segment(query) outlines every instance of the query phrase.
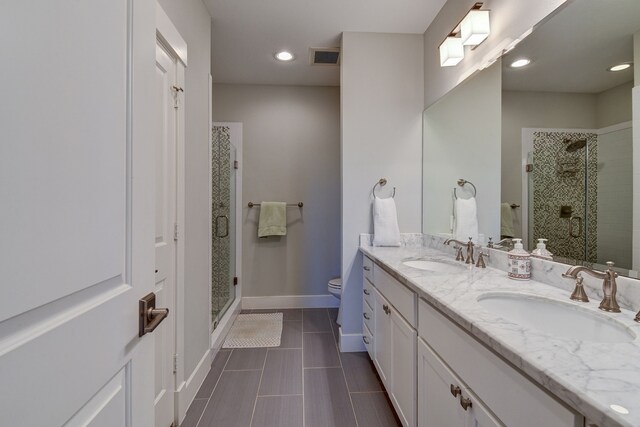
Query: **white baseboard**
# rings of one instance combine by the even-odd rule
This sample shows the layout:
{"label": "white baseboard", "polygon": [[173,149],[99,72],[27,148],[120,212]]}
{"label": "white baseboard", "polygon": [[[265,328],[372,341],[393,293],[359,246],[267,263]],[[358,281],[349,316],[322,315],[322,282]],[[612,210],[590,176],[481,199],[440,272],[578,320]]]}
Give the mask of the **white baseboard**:
{"label": "white baseboard", "polygon": [[212,333],[210,337],[210,346],[215,356],[222,345],[226,336],[231,328],[235,319],[240,312],[241,308],[241,303],[240,299],[236,299],[229,308],[219,323],[216,329]]}
{"label": "white baseboard", "polygon": [[211,364],[213,359],[213,354],[209,348],[205,353],[188,379],[180,384],[175,392],[177,396],[176,403],[176,407],[179,423],[182,423],[186,415],[187,410],[192,402],[205,379],[211,368]]}
{"label": "white baseboard", "polygon": [[339,346],[341,352],[354,352],[367,351],[365,345],[363,341],[363,334],[344,334],[342,331],[342,327],[339,328],[340,338]]}
{"label": "white baseboard", "polygon": [[210,370],[211,364],[222,344],[237,315],[239,314],[241,305],[240,300],[236,300],[229,308],[227,312],[223,317],[215,331],[210,335],[210,349],[208,349],[188,379],[182,382],[176,391],[177,397],[176,401],[178,417],[180,424],[184,420],[187,411]]}
{"label": "white baseboard", "polygon": [[325,295],[277,296],[251,297],[242,297],[242,309],[274,309],[297,308],[335,308],[339,307],[340,300],[330,294]]}

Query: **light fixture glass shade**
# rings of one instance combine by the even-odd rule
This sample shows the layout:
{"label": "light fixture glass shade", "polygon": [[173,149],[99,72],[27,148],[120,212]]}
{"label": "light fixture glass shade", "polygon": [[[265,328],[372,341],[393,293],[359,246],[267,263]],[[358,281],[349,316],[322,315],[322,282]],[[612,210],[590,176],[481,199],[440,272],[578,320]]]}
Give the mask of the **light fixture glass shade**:
{"label": "light fixture glass shade", "polygon": [[490,33],[490,27],[489,10],[471,10],[464,18],[460,25],[461,38],[463,45],[475,46],[480,44],[487,38]]}
{"label": "light fixture glass shade", "polygon": [[441,67],[454,66],[458,64],[464,57],[464,47],[460,38],[451,36],[446,38],[444,42],[440,46],[440,59]]}

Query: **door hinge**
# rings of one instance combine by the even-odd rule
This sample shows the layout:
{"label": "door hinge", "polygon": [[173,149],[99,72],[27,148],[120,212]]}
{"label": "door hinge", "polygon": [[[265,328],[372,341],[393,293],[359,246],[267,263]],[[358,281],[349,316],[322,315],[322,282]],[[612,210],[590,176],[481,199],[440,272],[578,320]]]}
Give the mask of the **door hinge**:
{"label": "door hinge", "polygon": [[184,92],[184,89],[180,87],[174,85],[170,87],[173,92],[174,102],[174,108],[177,109],[179,108],[179,94],[180,92]]}
{"label": "door hinge", "polygon": [[533,164],[527,164],[525,168],[526,172],[532,172],[533,170]]}
{"label": "door hinge", "polygon": [[174,223],[174,241],[177,241],[178,239],[178,223]]}
{"label": "door hinge", "polygon": [[239,169],[239,162],[240,161],[236,160],[234,162],[234,169],[237,169],[235,170]]}
{"label": "door hinge", "polygon": [[173,359],[173,373],[175,374],[177,373],[178,361],[178,355],[176,354],[174,354]]}
{"label": "door hinge", "polygon": [[233,284],[235,287],[238,283],[238,277],[234,277],[233,280]]}

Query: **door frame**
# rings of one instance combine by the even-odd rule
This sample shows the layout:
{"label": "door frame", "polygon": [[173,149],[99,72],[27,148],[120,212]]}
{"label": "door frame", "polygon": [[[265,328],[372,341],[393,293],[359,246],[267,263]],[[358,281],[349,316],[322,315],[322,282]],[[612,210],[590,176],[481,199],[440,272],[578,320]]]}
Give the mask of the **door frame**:
{"label": "door frame", "polygon": [[178,93],[178,103],[181,108],[177,108],[176,123],[176,228],[176,244],[174,304],[175,308],[174,323],[174,354],[170,356],[174,358],[174,417],[177,425],[185,417],[190,398],[186,405],[181,405],[181,394],[184,394],[186,382],[184,364],[184,345],[185,307],[184,303],[185,295],[184,267],[185,259],[185,241],[184,237],[185,223],[185,99],[186,92],[185,80],[185,70],[187,66],[187,44],[160,4],[156,2],[156,38],[176,61],[176,79],[178,87],[185,89],[185,91]]}
{"label": "door frame", "polygon": [[[242,292],[242,221],[243,203],[242,199],[243,143],[243,122],[213,122],[212,107],[212,80],[210,75],[210,118],[211,122],[209,136],[209,166],[212,162],[211,131],[214,126],[228,126],[231,131],[231,144],[236,150],[236,160],[238,160],[238,168],[235,173],[236,182],[235,209],[235,275],[238,279],[238,283],[235,287],[235,299],[227,311],[220,320],[217,328],[213,330],[212,326],[213,320],[209,309],[209,322],[210,344],[212,358],[216,355],[241,308]],[[209,174],[209,213],[210,235],[213,239],[213,219],[211,207],[213,194],[211,183],[212,173],[210,169]],[[212,281],[209,282],[209,308],[211,305]],[[213,276],[211,262],[209,268],[209,277]],[[210,243],[209,248],[209,260],[212,256],[212,248]]]}

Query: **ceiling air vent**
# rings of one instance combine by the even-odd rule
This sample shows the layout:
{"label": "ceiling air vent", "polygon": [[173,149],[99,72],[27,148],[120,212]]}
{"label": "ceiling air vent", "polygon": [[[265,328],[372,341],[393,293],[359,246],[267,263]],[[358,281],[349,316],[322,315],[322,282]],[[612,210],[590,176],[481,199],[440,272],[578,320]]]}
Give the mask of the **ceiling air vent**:
{"label": "ceiling air vent", "polygon": [[317,65],[330,66],[339,65],[340,61],[340,48],[310,48],[310,65]]}

